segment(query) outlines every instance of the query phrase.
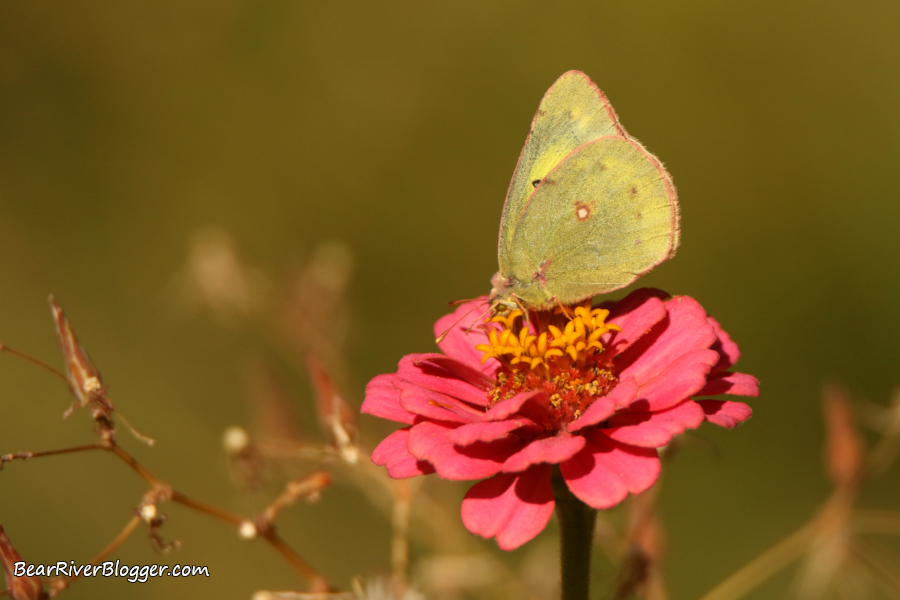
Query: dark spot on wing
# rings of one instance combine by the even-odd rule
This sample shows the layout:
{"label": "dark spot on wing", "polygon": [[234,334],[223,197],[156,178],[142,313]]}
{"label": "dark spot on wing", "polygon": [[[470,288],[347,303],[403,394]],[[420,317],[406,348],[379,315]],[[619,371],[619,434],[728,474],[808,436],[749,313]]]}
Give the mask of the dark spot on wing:
{"label": "dark spot on wing", "polygon": [[630,190],[630,194],[633,196],[636,196],[638,192],[636,187],[634,186],[632,186]]}
{"label": "dark spot on wing", "polygon": [[531,182],[534,187],[536,187],[541,181],[541,179],[536,179]]}

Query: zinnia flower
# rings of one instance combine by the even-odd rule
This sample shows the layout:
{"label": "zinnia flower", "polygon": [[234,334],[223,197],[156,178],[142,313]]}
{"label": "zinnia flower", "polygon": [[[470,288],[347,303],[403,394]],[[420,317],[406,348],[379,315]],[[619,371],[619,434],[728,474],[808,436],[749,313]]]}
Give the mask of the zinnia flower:
{"label": "zinnia flower", "polygon": [[653,486],[661,468],[656,449],[668,444],[674,436],[707,421],[730,428],[752,416],[750,408],[741,402],[690,399],[721,394],[758,395],[757,378],[728,370],[739,357],[738,346],[692,297],[670,297],[657,289],[639,289],[618,302],[605,303],[592,310],[589,300],[579,306],[525,315],[516,310],[479,324],[481,299],[467,303],[435,322],[436,336],[450,329],[439,345],[444,354],[409,354],[400,361],[397,373],[376,376],[368,385],[362,412],[408,425],[385,438],[372,453],[372,461],[387,467],[390,477],[403,478],[435,472],[445,480],[483,480],[470,488],[462,504],[462,521],[469,531],[487,538],[496,537],[500,548],[510,551],[531,539],[545,527],[555,507],[550,477],[555,464],[572,494],[595,509],[606,509]]}

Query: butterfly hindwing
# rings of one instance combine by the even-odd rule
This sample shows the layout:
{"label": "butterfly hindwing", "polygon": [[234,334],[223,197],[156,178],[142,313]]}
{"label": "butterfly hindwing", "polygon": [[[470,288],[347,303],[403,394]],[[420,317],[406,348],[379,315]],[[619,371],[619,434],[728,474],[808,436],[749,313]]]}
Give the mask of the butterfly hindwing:
{"label": "butterfly hindwing", "polygon": [[623,136],[609,136],[581,145],[548,174],[523,207],[515,225],[508,224],[510,252],[505,274],[523,282],[534,282],[522,299],[537,305],[553,300],[566,304],[623,287],[674,254],[679,238],[676,191],[663,165],[634,139]]}

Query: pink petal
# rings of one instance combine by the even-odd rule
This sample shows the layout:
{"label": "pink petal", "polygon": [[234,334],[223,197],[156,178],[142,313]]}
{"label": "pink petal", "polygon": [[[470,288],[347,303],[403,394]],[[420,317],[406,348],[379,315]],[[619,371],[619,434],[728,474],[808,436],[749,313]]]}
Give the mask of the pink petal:
{"label": "pink petal", "polygon": [[747,374],[730,372],[720,372],[708,378],[707,384],[698,392],[693,395],[700,396],[726,394],[748,396],[754,397],[759,395],[759,383],[757,378]]}
{"label": "pink petal", "polygon": [[587,442],[585,448],[568,461],[561,463],[560,470],[569,488],[576,496],[587,504],[598,509],[607,509],[621,502],[630,493],[637,494],[651,487],[658,477],[660,470],[660,463],[655,449],[634,447],[621,444],[612,440],[599,431],[588,431],[585,435]]}
{"label": "pink petal", "polygon": [[605,348],[614,343],[617,353],[621,352],[629,347],[646,333],[650,331],[652,327],[666,317],[666,311],[661,299],[670,297],[665,292],[651,288],[641,288],[631,293],[619,302],[613,303],[603,303],[599,306],[610,309],[610,314],[607,322],[618,325],[623,331],[609,333],[600,338]]}
{"label": "pink petal", "polygon": [[360,409],[362,413],[373,415],[382,418],[408,424],[413,424],[415,416],[404,409],[400,405],[400,391],[391,384],[395,374],[383,374],[375,377],[367,384],[364,401]]}
{"label": "pink petal", "polygon": [[618,363],[622,373],[635,378],[640,385],[654,378],[671,364],[686,353],[699,349],[708,349],[716,340],[715,330],[708,320],[705,312],[695,299],[678,295],[664,304],[669,317],[658,324],[649,334],[644,336],[620,356]]}
{"label": "pink petal", "polygon": [[608,428],[603,430],[606,435],[617,441],[631,445],[652,448],[657,448],[667,445],[674,435],[682,433],[687,429],[694,429],[700,426],[704,420],[704,410],[692,400],[687,400],[676,406],[660,412],[621,412],[609,419]]}
{"label": "pink petal", "polygon": [[461,515],[465,527],[471,532],[486,538],[497,537],[499,547],[504,550],[513,550],[533,538],[544,529],[553,514],[554,502],[550,481],[552,467],[548,465],[537,465],[520,474],[501,474],[473,485],[462,502]]}
{"label": "pink petal", "polygon": [[538,427],[531,421],[524,418],[509,420],[472,423],[461,426],[448,434],[448,439],[456,445],[467,446],[477,442],[485,442],[505,439],[512,432],[522,428],[533,429]]}
{"label": "pink petal", "polygon": [[432,473],[435,471],[429,463],[418,460],[408,452],[407,445],[410,429],[405,428],[394,432],[383,440],[374,450],[371,457],[373,463],[380,466],[387,466],[389,476],[396,479],[405,478]]}
{"label": "pink petal", "polygon": [[473,386],[485,392],[491,391],[494,387],[496,382],[495,378],[487,375],[471,365],[450,357],[438,354],[426,360],[431,364],[443,369],[449,374],[469,383]]}
{"label": "pink petal", "polygon": [[638,390],[637,385],[632,378],[620,381],[612,391],[607,396],[598,398],[590,405],[583,415],[568,425],[567,430],[573,433],[591,425],[595,425],[605,420],[614,413],[617,407],[625,407],[632,403]]}
{"label": "pink petal", "polygon": [[475,349],[476,345],[489,343],[488,337],[478,325],[469,329],[473,324],[482,322],[490,304],[486,296],[459,305],[454,312],[439,319],[434,326],[435,337],[439,337],[446,332],[448,333],[438,345],[444,354],[473,366],[483,372],[492,375],[499,369],[500,365],[495,359],[490,359],[482,364],[483,353]]}
{"label": "pink petal", "polygon": [[399,363],[397,376],[425,388],[440,392],[478,406],[484,406],[488,403],[487,390],[493,389],[494,381],[470,366],[440,354],[412,354],[404,357]]}
{"label": "pink petal", "polygon": [[557,464],[569,459],[582,449],[585,444],[585,439],[580,436],[572,436],[566,432],[561,432],[557,435],[531,441],[521,450],[507,459],[503,467],[503,472],[519,472],[524,471],[533,465],[545,463],[550,464]]}
{"label": "pink petal", "polygon": [[514,416],[521,416],[540,424],[546,420],[548,414],[549,396],[543,391],[521,392],[509,399],[499,402],[481,416],[483,421],[494,421],[505,420]]}
{"label": "pink petal", "polygon": [[[667,366],[665,370],[655,378],[640,387],[636,395],[636,399],[628,406],[630,410],[660,411],[675,405],[689,397],[698,393],[706,383],[706,378],[711,368],[718,360],[718,354],[714,351],[706,349],[698,349],[683,355]],[[621,375],[622,377],[631,376],[629,372],[625,371]]]}
{"label": "pink petal", "polygon": [[522,442],[511,438],[489,442],[479,442],[464,447],[454,445],[449,439],[447,434],[455,428],[453,424],[426,422],[415,424],[410,431],[407,447],[410,453],[417,458],[431,463],[440,477],[451,480],[468,480],[489,477],[500,472],[505,460],[523,446]]}
{"label": "pink petal", "polygon": [[744,403],[729,401],[703,400],[697,402],[703,410],[706,416],[706,420],[717,425],[731,429],[738,424],[747,420],[752,416],[752,411],[750,407]]}
{"label": "pink petal", "polygon": [[716,331],[717,341],[710,347],[721,355],[719,361],[712,370],[714,373],[728,368],[735,364],[741,355],[737,345],[714,318],[707,316],[708,321]]}
{"label": "pink petal", "polygon": [[438,392],[426,389],[407,381],[398,379],[393,382],[400,392],[400,406],[410,413],[431,419],[457,423],[473,422],[479,419],[481,412],[456,399]]}

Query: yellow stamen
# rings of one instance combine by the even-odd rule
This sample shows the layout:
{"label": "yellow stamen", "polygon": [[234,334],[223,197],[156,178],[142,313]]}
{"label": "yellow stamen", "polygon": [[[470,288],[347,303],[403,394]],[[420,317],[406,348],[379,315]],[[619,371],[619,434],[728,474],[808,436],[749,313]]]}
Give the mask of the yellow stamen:
{"label": "yellow stamen", "polygon": [[479,344],[476,349],[483,353],[483,362],[490,358],[495,358],[508,365],[515,366],[517,372],[522,373],[540,368],[548,368],[553,360],[565,357],[582,366],[590,354],[600,354],[605,350],[600,338],[609,331],[621,331],[620,327],[604,322],[610,312],[605,309],[592,309],[584,305],[575,307],[570,311],[560,308],[554,319],[569,318],[562,330],[557,325],[549,325],[537,335],[531,331],[521,310],[515,310],[503,315],[495,315],[489,321],[493,325],[488,332],[488,344]]}

